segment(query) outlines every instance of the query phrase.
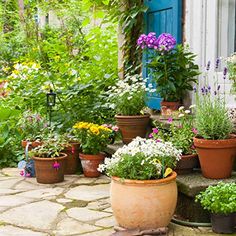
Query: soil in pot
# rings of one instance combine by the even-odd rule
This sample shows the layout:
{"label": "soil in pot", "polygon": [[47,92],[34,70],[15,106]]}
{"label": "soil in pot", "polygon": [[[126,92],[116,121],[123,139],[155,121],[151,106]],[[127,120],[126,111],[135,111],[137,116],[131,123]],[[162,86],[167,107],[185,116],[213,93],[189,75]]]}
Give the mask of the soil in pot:
{"label": "soil in pot", "polygon": [[213,213],[211,214],[212,230],[216,233],[220,233],[231,234],[235,232],[235,226],[234,213],[228,214],[229,215],[219,214],[213,214]]}
{"label": "soil in pot", "polygon": [[97,170],[98,166],[103,162],[105,158],[105,154],[104,153],[100,153],[96,155],[84,154],[80,153],[79,156],[80,157],[83,170],[83,173],[85,177],[99,177],[101,173]]}
{"label": "soil in pot", "polygon": [[198,168],[200,164],[199,163],[198,155],[196,154],[193,154],[189,155],[182,155],[181,159],[178,161],[175,170],[178,175],[179,175],[192,173],[194,168]]}
{"label": "soil in pot", "polygon": [[64,151],[62,152],[67,154],[67,157],[65,163],[65,174],[69,175],[72,174],[76,174],[78,172],[82,173],[82,168],[81,163],[79,158],[80,144],[78,143],[70,143],[70,146],[63,150]]}
{"label": "soil in pot", "polygon": [[194,138],[194,144],[199,157],[202,173],[204,177],[212,179],[221,179],[230,178],[236,153],[236,138],[233,137],[228,139],[222,140],[207,140],[200,138]]}
{"label": "soil in pot", "polygon": [[[36,179],[38,183],[49,184],[58,183],[63,181],[64,180],[65,160],[67,156],[65,153],[60,153],[60,157],[54,158],[47,158],[33,157],[32,159],[34,160],[35,164]],[[54,168],[54,164],[56,161],[59,165],[59,168]]]}
{"label": "soil in pot", "polygon": [[127,144],[131,142],[132,140],[138,136],[144,138],[146,137],[147,130],[149,123],[150,119],[150,115],[129,116],[128,116],[116,115],[115,118],[116,118],[117,126],[119,127],[122,137],[122,139],[123,143]]}

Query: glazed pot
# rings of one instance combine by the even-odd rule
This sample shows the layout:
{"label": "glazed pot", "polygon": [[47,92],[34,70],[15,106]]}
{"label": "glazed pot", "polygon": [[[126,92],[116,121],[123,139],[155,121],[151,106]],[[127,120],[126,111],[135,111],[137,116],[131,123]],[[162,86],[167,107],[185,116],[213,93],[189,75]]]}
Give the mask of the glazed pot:
{"label": "glazed pot", "polygon": [[179,110],[178,109],[180,106],[180,102],[178,101],[174,102],[162,101],[161,104],[161,115],[164,116],[171,116],[173,111]]}
{"label": "glazed pot", "polygon": [[[36,179],[38,183],[49,184],[58,183],[63,181],[64,179],[65,161],[67,156],[68,155],[64,153],[60,153],[60,156],[56,158],[50,158],[32,157],[33,161],[34,159],[35,165]],[[59,163],[60,167],[59,168],[55,168],[53,167],[55,162]]]}
{"label": "glazed pot", "polygon": [[146,134],[148,126],[150,119],[150,115],[146,115],[128,116],[117,115],[115,116],[117,124],[121,132],[122,138],[123,143],[127,144],[131,142],[132,140],[138,136],[144,138],[146,137]]}
{"label": "glazed pot", "polygon": [[189,155],[182,155],[180,160],[177,163],[175,170],[176,171],[178,175],[184,174],[188,174],[192,172],[194,168],[198,168],[199,164],[198,154],[191,154]]}
{"label": "glazed pot", "polygon": [[160,227],[165,227],[169,224],[172,217],[174,213],[177,201],[177,190],[176,179],[177,175],[175,171],[171,175],[164,179],[154,180],[131,180],[121,179],[117,177],[112,177],[110,195],[111,193],[111,206],[116,220],[121,227],[128,229],[156,229]]}
{"label": "glazed pot", "polygon": [[202,138],[194,138],[194,144],[196,148],[199,158],[201,168],[203,176],[207,178],[214,179],[221,179],[230,178],[231,174],[236,153],[236,139],[235,137],[231,137],[231,138],[223,140],[206,140]]}
{"label": "glazed pot", "polygon": [[230,234],[234,233],[235,231],[235,225],[234,214],[236,213],[226,214],[216,214],[212,213],[211,215],[211,219],[212,227],[213,232],[221,234],[221,233]]}
{"label": "glazed pot", "polygon": [[68,175],[73,174],[74,174],[80,169],[81,165],[79,157],[80,144],[78,143],[70,143],[69,146],[64,149],[63,152],[67,154],[67,157],[65,163],[65,171],[64,173]]}
{"label": "glazed pot", "polygon": [[100,176],[101,173],[97,170],[98,166],[103,162],[105,158],[105,154],[104,153],[100,153],[96,155],[86,154],[81,153],[80,152],[79,157],[81,159],[82,169],[83,167],[83,172],[85,177],[96,177]]}

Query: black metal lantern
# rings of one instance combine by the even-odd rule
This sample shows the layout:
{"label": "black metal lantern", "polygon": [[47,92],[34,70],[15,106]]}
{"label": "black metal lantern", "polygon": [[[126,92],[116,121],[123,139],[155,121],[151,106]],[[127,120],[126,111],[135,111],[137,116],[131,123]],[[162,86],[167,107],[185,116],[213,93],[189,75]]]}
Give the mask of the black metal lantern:
{"label": "black metal lantern", "polygon": [[51,127],[52,110],[53,106],[54,107],[56,103],[56,93],[54,93],[52,89],[51,89],[49,93],[45,94],[47,95],[47,105],[49,113],[49,121]]}

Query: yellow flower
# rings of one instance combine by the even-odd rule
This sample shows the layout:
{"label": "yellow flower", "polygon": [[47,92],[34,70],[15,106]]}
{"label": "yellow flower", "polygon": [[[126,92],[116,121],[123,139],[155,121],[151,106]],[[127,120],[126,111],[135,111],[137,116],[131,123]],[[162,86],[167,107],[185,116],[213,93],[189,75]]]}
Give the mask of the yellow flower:
{"label": "yellow flower", "polygon": [[90,126],[90,130],[93,134],[98,135],[100,134],[99,130],[96,126],[92,126],[91,128]]}
{"label": "yellow flower", "polygon": [[172,173],[172,169],[170,168],[168,168],[165,170],[164,177],[166,177]]}

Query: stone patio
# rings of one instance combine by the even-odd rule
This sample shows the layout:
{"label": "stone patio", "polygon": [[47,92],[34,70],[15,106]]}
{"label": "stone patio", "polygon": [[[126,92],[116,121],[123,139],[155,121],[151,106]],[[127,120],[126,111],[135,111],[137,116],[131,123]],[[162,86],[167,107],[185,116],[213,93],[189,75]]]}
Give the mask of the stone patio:
{"label": "stone patio", "polygon": [[[77,175],[65,176],[65,181],[58,184],[48,185],[38,184],[35,178],[22,178],[19,174],[19,170],[12,168],[0,169],[0,236],[75,236],[79,235],[88,236],[108,236],[114,233],[113,227],[117,225],[112,213],[109,201],[109,186],[110,180],[107,176],[102,176],[96,179],[86,178]],[[173,236],[218,235],[211,232],[210,228],[193,228],[181,226],[171,223],[169,227],[169,231],[168,235]]]}

